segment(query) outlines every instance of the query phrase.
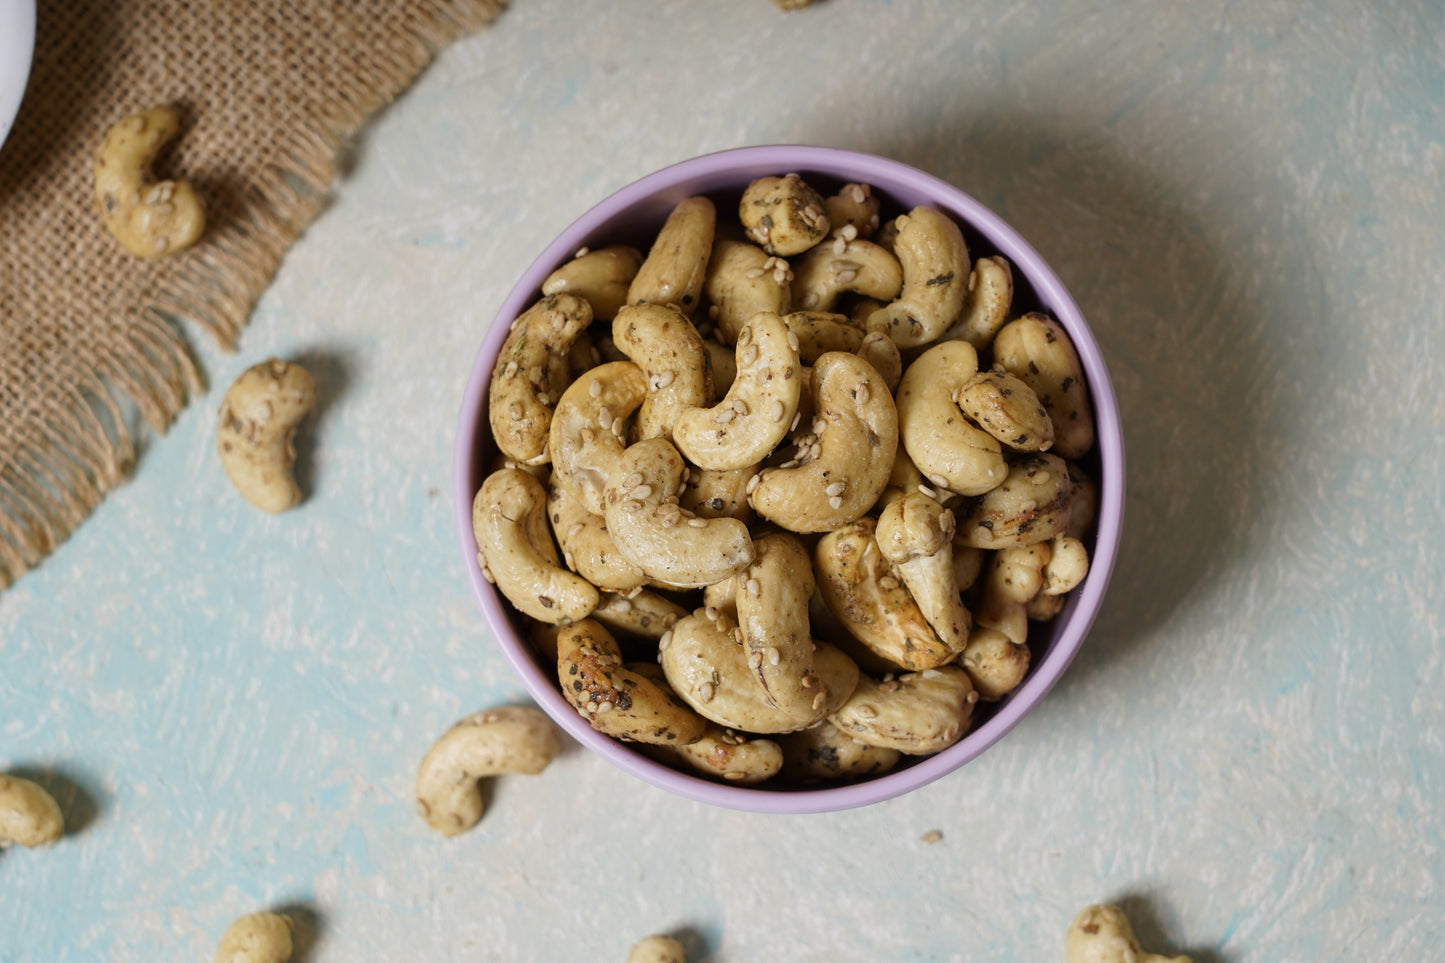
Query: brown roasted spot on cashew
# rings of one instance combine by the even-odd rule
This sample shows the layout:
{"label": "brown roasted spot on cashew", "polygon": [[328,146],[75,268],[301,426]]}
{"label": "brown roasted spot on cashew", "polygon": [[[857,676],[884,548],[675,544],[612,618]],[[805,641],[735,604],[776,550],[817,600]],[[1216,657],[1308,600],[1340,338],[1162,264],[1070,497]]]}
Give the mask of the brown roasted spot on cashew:
{"label": "brown roasted spot on cashew", "polygon": [[174,108],[162,105],[127,116],[111,128],[97,154],[94,169],[95,202],[105,226],[127,251],[146,260],[169,257],[191,246],[204,232],[205,216],[201,201],[189,182],[170,180],[152,181],[151,166],[161,150],[179,132],[180,116]]}
{"label": "brown roasted spot on cashew", "polygon": [[563,695],[594,729],[624,740],[662,745],[684,745],[700,739],[706,730],[706,721],[680,701],[667,682],[656,678],[640,667],[624,664],[621,649],[612,635],[599,622],[589,619],[564,628],[558,635],[558,677]]}

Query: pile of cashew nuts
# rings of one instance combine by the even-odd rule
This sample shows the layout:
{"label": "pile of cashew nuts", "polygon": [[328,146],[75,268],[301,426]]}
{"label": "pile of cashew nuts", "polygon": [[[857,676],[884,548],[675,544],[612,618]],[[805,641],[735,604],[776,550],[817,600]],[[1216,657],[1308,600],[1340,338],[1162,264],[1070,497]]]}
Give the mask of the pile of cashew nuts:
{"label": "pile of cashew nuts", "polygon": [[473,501],[473,524],[482,572],[525,618],[540,655],[556,665],[561,692],[592,726],[672,764],[728,781],[802,784],[867,777],[954,744],[969,730],[976,703],[1000,700],[1022,684],[1030,665],[1029,622],[1052,619],[1089,569],[1085,541],[1096,511],[1097,487],[1081,463],[1095,445],[1093,415],[1080,361],[1062,325],[1040,312],[1014,315],[1011,266],[999,255],[971,259],[960,225],[933,206],[882,219],[881,198],[866,184],[847,184],[826,198],[797,173],[754,180],[737,201],[738,221],[719,220],[716,201],[700,194],[676,203],[646,254],[622,245],[580,251],[545,280],[540,298],[512,322],[490,380],[488,417],[498,454]]}

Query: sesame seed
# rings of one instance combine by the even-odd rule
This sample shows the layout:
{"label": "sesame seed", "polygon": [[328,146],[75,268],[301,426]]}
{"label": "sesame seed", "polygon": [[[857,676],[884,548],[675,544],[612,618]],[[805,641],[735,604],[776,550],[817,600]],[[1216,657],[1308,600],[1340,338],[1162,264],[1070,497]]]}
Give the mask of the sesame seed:
{"label": "sesame seed", "polygon": [[931,498],[936,498],[937,492],[933,489],[925,485],[921,484],[917,486],[917,491],[924,496]]}
{"label": "sesame seed", "polygon": [[759,351],[758,346],[754,343],[749,343],[743,351],[739,359],[742,365],[751,365],[756,361],[759,355]]}
{"label": "sesame seed", "polygon": [[854,393],[855,400],[860,404],[865,404],[870,400],[871,393],[868,382],[864,381],[859,384]]}
{"label": "sesame seed", "polygon": [[799,425],[802,414],[799,410],[795,415],[788,431],[795,431]]}
{"label": "sesame seed", "polygon": [[697,693],[699,700],[704,703],[710,703],[715,695],[715,687],[710,683],[705,682],[698,688]]}
{"label": "sesame seed", "polygon": [[925,679],[932,679],[940,677],[941,673],[936,669],[930,668],[922,671],[921,677]]}
{"label": "sesame seed", "polygon": [[662,624],[664,627],[669,629],[676,624],[678,617],[677,613],[669,612],[662,617]]}
{"label": "sesame seed", "polygon": [[821,296],[816,292],[809,291],[802,299],[802,308],[811,310],[818,308],[821,303]]}
{"label": "sesame seed", "polygon": [[800,343],[796,333],[790,330],[787,335],[787,342],[789,346],[795,353],[799,351]]}
{"label": "sesame seed", "polygon": [[[851,241],[856,239],[858,235],[858,231],[855,225],[848,223],[843,226],[840,233],[843,239],[847,241]],[[859,198],[860,204],[863,198]]]}
{"label": "sesame seed", "polygon": [[595,380],[590,383],[588,390],[590,397],[595,399],[601,395],[603,389],[600,381]]}
{"label": "sesame seed", "polygon": [[604,406],[599,408],[597,418],[599,426],[604,429],[608,429],[612,425],[613,417],[609,408]]}
{"label": "sesame seed", "polygon": [[733,421],[737,413],[732,407],[719,409],[714,415],[714,422],[720,424],[725,424]]}
{"label": "sesame seed", "polygon": [[720,613],[719,609],[713,605],[709,605],[704,608],[704,615],[709,621],[716,622],[719,617]]}
{"label": "sesame seed", "polygon": [[897,691],[901,684],[895,680],[891,680],[880,683],[879,688],[880,691],[886,693],[891,693]]}
{"label": "sesame seed", "polygon": [[582,428],[579,434],[579,438],[584,445],[590,445],[595,441],[596,435],[590,428]]}
{"label": "sesame seed", "polygon": [[806,689],[813,688],[816,682],[816,677],[810,673],[806,673],[800,680],[801,687]]}
{"label": "sesame seed", "polygon": [[659,653],[665,652],[669,646],[672,640],[673,633],[670,630],[665,632],[660,636],[658,644],[659,648]]}
{"label": "sesame seed", "polygon": [[746,778],[746,773],[739,771],[727,771],[723,773],[723,778],[730,781],[740,781]]}
{"label": "sesame seed", "polygon": [[644,484],[638,486],[632,490],[631,495],[634,499],[645,500],[652,495],[654,489],[649,485]]}
{"label": "sesame seed", "polygon": [[675,379],[676,375],[675,371],[670,370],[666,370],[656,374],[656,384],[658,389],[665,389],[671,385]]}
{"label": "sesame seed", "polygon": [[814,435],[820,435],[825,431],[827,424],[825,420],[821,418],[815,418],[811,426],[813,436]]}
{"label": "sesame seed", "polygon": [[885,575],[879,578],[878,583],[880,588],[886,591],[891,591],[896,589],[900,586],[898,580],[894,577]]}
{"label": "sesame seed", "polygon": [[481,566],[481,572],[486,581],[492,584],[495,584],[495,577],[487,565],[483,564]]}
{"label": "sesame seed", "polygon": [[707,523],[705,519],[694,517],[692,517],[687,520],[690,527],[699,528],[705,527]]}
{"label": "sesame seed", "polygon": [[840,510],[843,504],[843,499],[837,495],[829,498],[828,502],[830,507],[835,510]]}
{"label": "sesame seed", "polygon": [[779,651],[776,647],[770,647],[766,650],[766,654],[769,664],[773,666],[778,666],[780,663],[781,655]]}
{"label": "sesame seed", "polygon": [[525,417],[525,413],[522,405],[518,401],[513,401],[508,408],[511,419],[514,421],[522,421]]}
{"label": "sesame seed", "polygon": [[750,409],[745,400],[740,397],[734,399],[732,403],[733,410],[737,412],[739,416],[746,416],[750,413]]}
{"label": "sesame seed", "polygon": [[850,199],[859,204],[863,203],[867,200],[867,195],[864,188],[857,184],[849,184],[846,189]]}
{"label": "sesame seed", "polygon": [[586,256],[591,250],[586,246],[581,246],[574,254],[574,258],[580,258]]}
{"label": "sesame seed", "polygon": [[566,537],[570,539],[574,538],[582,532],[585,527],[584,523],[579,521],[572,524],[567,530]]}
{"label": "sesame seed", "polygon": [[754,669],[760,668],[763,658],[762,654],[757,652],[753,652],[748,657],[747,661],[749,668]]}
{"label": "sesame seed", "polygon": [[846,490],[847,486],[846,482],[833,482],[826,487],[825,491],[828,496],[839,496]]}
{"label": "sesame seed", "polygon": [[878,714],[876,709],[872,706],[868,704],[860,704],[854,710],[856,715],[863,719],[872,719],[876,718]]}
{"label": "sesame seed", "polygon": [[922,835],[921,841],[930,844],[934,844],[940,842],[944,836],[939,830],[930,830]]}
{"label": "sesame seed", "polygon": [[1047,484],[1051,479],[1051,474],[1047,471],[1040,471],[1035,475],[1033,479],[1037,484],[1042,485]]}
{"label": "sesame seed", "polygon": [[832,247],[833,253],[841,255],[847,252],[848,241],[844,237],[840,235],[835,240]]}
{"label": "sesame seed", "polygon": [[644,479],[643,475],[639,472],[633,472],[624,478],[621,487],[626,490],[635,488],[643,483]]}
{"label": "sesame seed", "polygon": [[975,690],[970,690],[965,698],[966,703],[973,704],[977,702],[979,698],[979,693]]}
{"label": "sesame seed", "polygon": [[748,594],[753,597],[760,597],[761,586],[758,578],[749,578],[746,583],[746,590]]}
{"label": "sesame seed", "polygon": [[940,475],[929,475],[928,478],[931,483],[941,489],[946,489],[948,485],[947,479]]}
{"label": "sesame seed", "polygon": [[719,306],[715,304],[708,306],[707,316],[711,320],[716,320],[719,315]]}
{"label": "sesame seed", "polygon": [[838,273],[835,277],[836,281],[841,285],[847,285],[852,283],[856,280],[858,273],[856,270],[845,270]]}
{"label": "sesame seed", "polygon": [[505,367],[504,372],[504,376],[513,376],[519,371],[519,364],[515,361],[509,361]]}
{"label": "sesame seed", "polygon": [[745,490],[747,494],[752,494],[757,487],[761,480],[760,474],[755,474],[751,476],[746,484]]}
{"label": "sesame seed", "polygon": [[818,711],[823,707],[825,700],[825,693],[819,692],[815,697],[812,703],[812,707],[814,711]]}
{"label": "sesame seed", "polygon": [[604,713],[612,710],[613,706],[612,702],[608,701],[602,701],[596,705],[596,713]]}

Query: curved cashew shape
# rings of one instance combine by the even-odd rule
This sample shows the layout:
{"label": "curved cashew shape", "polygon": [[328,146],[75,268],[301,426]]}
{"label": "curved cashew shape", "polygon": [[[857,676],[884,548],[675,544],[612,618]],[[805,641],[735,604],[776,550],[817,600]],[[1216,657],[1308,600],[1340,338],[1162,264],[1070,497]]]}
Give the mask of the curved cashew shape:
{"label": "curved cashew shape", "polygon": [[686,963],[686,956],[684,948],[676,939],[665,935],[653,935],[645,938],[632,947],[626,963]]}
{"label": "curved cashew shape", "polygon": [[903,278],[902,291],[895,301],[868,317],[868,329],[886,331],[901,348],[917,347],[938,340],[958,317],[967,295],[970,272],[967,247],[960,228],[952,219],[932,207],[919,206],[896,220],[898,231],[892,250],[901,265]]}
{"label": "curved cashew shape", "polygon": [[898,415],[892,399],[876,370],[859,356],[841,352],[830,352],[820,357],[812,369],[812,395],[815,416],[813,454],[797,466],[764,469],[749,499],[756,513],[793,532],[807,533],[831,531],[863,516],[873,505],[886,487],[898,441]]}
{"label": "curved cashew shape", "polygon": [[506,773],[539,774],[563,748],[559,732],[546,715],[533,707],[508,706],[475,713],[455,723],[429,750],[420,765],[415,786],[416,810],[434,831],[450,838],[478,823],[485,807],[478,780]]}
{"label": "curved cashew shape", "polygon": [[803,784],[849,779],[856,779],[888,772],[896,766],[902,755],[895,749],[871,746],[840,730],[829,721],[806,730],[781,736],[778,741],[783,753],[782,775],[787,781]]}
{"label": "curved cashew shape", "polygon": [[50,847],[64,835],[64,823],[62,812],[53,796],[41,786],[29,780],[14,776],[0,774],[0,849],[16,844],[30,848]]}
{"label": "curved cashew shape", "polygon": [[755,554],[746,524],[731,517],[710,519],[685,516],[676,499],[687,470],[680,453],[666,440],[655,438],[636,443],[624,451],[610,475],[604,498],[606,523],[620,552],[652,578],[677,587],[701,587],[726,578],[749,565]]}
{"label": "curved cashew shape", "polygon": [[291,957],[293,950],[293,922],[289,917],[271,912],[258,912],[243,916],[232,922],[219,941],[214,963],[286,963]]}
{"label": "curved cashew shape", "polygon": [[811,713],[817,693],[817,674],[813,662],[813,645],[807,607],[816,587],[808,550],[795,535],[775,532],[755,539],[756,561],[733,578],[734,593],[733,603],[749,666],[768,703],[789,712]]}
{"label": "curved cashew shape", "polygon": [[1024,681],[1031,662],[1031,652],[1027,645],[1015,641],[1007,634],[996,629],[979,626],[972,633],[962,655],[961,664],[969,676],[981,700],[987,702],[998,701],[1018,687]]}
{"label": "curved cashew shape", "polygon": [[621,437],[626,420],[641,406],[647,394],[646,380],[641,368],[629,361],[604,363],[584,373],[562,394],[550,421],[548,447],[553,466],[553,483],[575,494],[586,511],[598,516],[604,513],[603,493],[610,470],[620,457],[625,446]]}
{"label": "curved cashew shape", "polygon": [[547,440],[555,402],[565,388],[569,372],[568,355],[573,343],[592,321],[592,309],[586,300],[569,293],[547,295],[514,320],[496,361],[489,386],[489,420],[498,449],[516,461],[533,465],[548,462]]}
{"label": "curved cashew shape", "polygon": [[896,392],[902,377],[903,367],[901,352],[891,338],[883,332],[867,332],[855,352],[877,370],[890,392]]}
{"label": "curved cashew shape", "polygon": [[954,516],[934,499],[914,490],[887,506],[878,519],[875,536],[882,555],[892,564],[940,641],[954,653],[962,652],[967,643],[973,619],[963,603],[954,570],[952,539],[955,532]]}
{"label": "curved cashew shape", "polygon": [[199,198],[189,182],[168,180],[152,183],[151,165],[162,148],[179,131],[179,116],[173,108],[162,106],[132,114],[111,127],[97,155],[94,170],[96,204],[107,230],[132,254],[149,260],[173,255],[193,245],[205,228],[205,214]]}
{"label": "curved cashew shape", "polygon": [[697,307],[705,279],[716,227],[715,205],[705,196],[693,196],[680,201],[670,213],[628,289],[627,302],[633,305],[645,303],[662,305],[671,304],[689,313]]}
{"label": "curved cashew shape", "polygon": [[1053,423],[1032,389],[1022,381],[1000,370],[978,373],[955,392],[954,402],[974,423],[1002,444],[1019,451],[1048,450],[1054,443]]}
{"label": "curved cashew shape", "polygon": [[799,356],[792,346],[798,340],[776,313],[757,313],[739,332],[736,345],[737,374],[724,398],[714,407],[686,407],[676,414],[671,436],[679,451],[694,465],[717,472],[739,469],[758,463],[786,437],[798,407],[800,395]]}
{"label": "curved cashew shape", "polygon": [[1069,927],[1065,945],[1067,963],[1192,963],[1189,956],[1168,957],[1144,951],[1140,945],[1125,914],[1117,907],[1105,904],[1088,906],[1079,913]]}
{"label": "curved cashew shape", "polygon": [[804,364],[812,365],[819,356],[829,351],[841,351],[858,354],[866,332],[847,315],[821,311],[796,311],[783,316],[782,320],[794,335],[799,345],[797,352],[800,359]]}
{"label": "curved cashew shape", "polygon": [[544,295],[567,293],[584,298],[590,305],[594,320],[611,321],[621,307],[627,303],[629,289],[643,262],[643,256],[637,249],[620,244],[580,254],[556,269],[544,280],[541,290]]}
{"label": "curved cashew shape", "polygon": [[697,468],[691,469],[679,503],[681,507],[703,518],[731,517],[746,522],[751,514],[747,493],[747,485],[759,469],[757,463],[737,469],[719,471]]}
{"label": "curved cashew shape", "polygon": [[267,512],[280,513],[298,505],[304,496],[292,473],[296,457],[294,438],[299,426],[316,406],[315,380],[304,367],[271,358],[244,371],[227,390],[218,413],[217,448],[224,470],[240,494],[251,504]]}
{"label": "curved cashew shape", "polygon": [[1001,255],[977,259],[969,279],[968,292],[958,321],[942,335],[942,340],[965,340],[981,352],[991,345],[996,334],[1006,321],[1013,300],[1013,283],[1011,266]]}
{"label": "curved cashew shape", "polygon": [[956,743],[968,729],[978,696],[966,672],[957,666],[944,666],[919,673],[907,673],[894,680],[879,682],[865,675],[861,678],[851,698],[838,710],[829,716],[829,720],[842,731],[867,744],[912,755],[938,752]]}
{"label": "curved cashew shape", "polygon": [[905,371],[896,391],[900,434],[910,458],[933,486],[964,495],[980,495],[996,487],[1005,480],[1008,471],[998,440],[965,420],[953,400],[954,393],[977,373],[977,353],[966,341],[948,341],[932,346],[916,358]]}
{"label": "curved cashew shape", "polygon": [[1043,581],[1040,594],[1051,596],[1060,596],[1070,591],[1082,582],[1088,571],[1089,561],[1087,549],[1081,541],[1060,533],[1049,542],[1050,558],[1042,571]]}
{"label": "curved cashew shape", "polygon": [[688,745],[667,749],[668,754],[697,771],[730,782],[751,785],[766,781],[778,773],[783,766],[783,753],[778,743],[772,740],[739,734],[711,722],[702,739]]}
{"label": "curved cashew shape", "polygon": [[1025,546],[1047,541],[1065,529],[1069,519],[1071,486],[1066,463],[1053,454],[1035,453],[1020,458],[1008,466],[1007,474],[1001,483],[983,495],[958,522],[959,537],[966,544],[985,549],[995,549]]}
{"label": "curved cashew shape", "polygon": [[[831,229],[836,234],[843,237],[846,242],[860,236],[867,237],[873,234],[879,227],[880,200],[873,193],[870,185],[859,183],[844,184],[837,194],[827,197],[824,202]],[[848,226],[854,229],[851,237],[847,231]]]}
{"label": "curved cashew shape", "polygon": [[795,305],[803,310],[831,312],[846,292],[886,302],[898,297],[904,285],[904,273],[899,261],[888,249],[867,240],[858,239],[838,245],[820,244],[795,261],[793,268],[792,299]]}
{"label": "curved cashew shape", "polygon": [[520,469],[504,469],[488,476],[474,498],[472,517],[474,534],[479,548],[478,562],[488,578],[519,611],[541,621],[564,625],[585,618],[600,602],[596,586],[560,566],[547,518],[547,496],[540,482]]}
{"label": "curved cashew shape", "polygon": [[681,412],[692,407],[702,407],[712,403],[713,389],[708,354],[701,337],[689,319],[671,305],[644,304],[624,306],[613,321],[613,339],[615,346],[641,368],[645,376],[648,390],[636,419],[635,434],[637,439],[660,438],[671,439],[673,426]]}
{"label": "curved cashew shape", "polygon": [[1022,647],[1027,642],[1027,622],[1026,603],[1038,594],[1043,584],[1043,571],[1051,556],[1051,546],[1047,542],[1028,546],[1003,549],[996,552],[987,569],[981,595],[973,613],[978,626],[997,630]]}
{"label": "curved cashew shape", "polygon": [[614,634],[656,641],[689,613],[686,609],[657,592],[644,589],[630,595],[603,592],[601,601],[591,617]]}
{"label": "curved cashew shape", "polygon": [[721,398],[729,390],[736,375],[736,363],[734,349],[710,337],[703,338],[703,345],[708,355],[713,384],[713,400]]}
{"label": "curved cashew shape", "polygon": [[1075,349],[1063,326],[1048,316],[1038,313],[1030,313],[1007,324],[998,332],[993,345],[995,364],[1030,386],[1049,415],[1054,429],[1055,439],[1052,451],[1064,458],[1078,459],[1092,449],[1095,439],[1094,418],[1081,364]]}
{"label": "curved cashew shape", "polygon": [[942,641],[877,545],[875,521],[867,516],[824,535],[813,548],[818,595],[851,636],[895,666],[916,670],[932,668],[950,661],[959,650]]}
{"label": "curved cashew shape", "polygon": [[666,681],[657,678],[648,663],[624,664],[619,644],[601,623],[588,619],[563,629],[558,636],[558,676],[563,695],[594,729],[624,740],[664,746],[689,744],[703,737],[707,727],[705,720],[682,703]]}
{"label": "curved cashew shape", "polygon": [[739,205],[739,215],[748,237],[774,256],[788,257],[806,251],[827,236],[830,227],[825,205],[821,196],[795,172],[780,177],[770,176],[754,180],[743,193]]}
{"label": "curved cashew shape", "polygon": [[790,309],[792,272],[785,263],[751,243],[720,238],[715,240],[704,285],[703,292],[714,310],[710,314],[724,343],[732,345],[745,324],[756,314],[765,311],[784,316]]}
{"label": "curved cashew shape", "polygon": [[[566,566],[605,593],[630,593],[644,586],[648,580],[647,575],[618,551],[602,516],[589,511],[568,486],[554,482],[547,490],[549,518]],[[601,619],[601,602],[593,614]]]}
{"label": "curved cashew shape", "polygon": [[1065,531],[1068,536],[1080,540],[1084,539],[1092,529],[1097,518],[1099,507],[1100,492],[1097,482],[1077,463],[1069,462],[1067,466],[1070,478],[1070,510],[1069,521]]}

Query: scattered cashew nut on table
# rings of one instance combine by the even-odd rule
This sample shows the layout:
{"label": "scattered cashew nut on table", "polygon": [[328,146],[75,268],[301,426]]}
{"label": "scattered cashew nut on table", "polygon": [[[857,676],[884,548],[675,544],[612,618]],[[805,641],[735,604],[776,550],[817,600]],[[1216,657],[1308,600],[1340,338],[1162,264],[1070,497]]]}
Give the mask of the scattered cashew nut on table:
{"label": "scattered cashew nut on table", "polygon": [[160,106],[132,114],[110,128],[94,162],[95,202],[107,229],[128,252],[144,259],[156,259],[171,256],[191,246],[202,235],[205,225],[204,209],[190,182],[152,179],[151,166],[164,145],[179,132],[180,118],[174,107]]}
{"label": "scattered cashew nut on table", "polygon": [[293,950],[293,922],[289,917],[271,912],[257,912],[240,917],[229,926],[219,941],[214,963],[285,963],[290,960]]}
{"label": "scattered cashew nut on table", "polygon": [[217,448],[224,469],[239,493],[254,506],[270,513],[284,512],[300,503],[304,495],[293,474],[296,453],[294,441],[298,428],[316,407],[316,390],[313,377],[303,366],[271,358],[244,371],[227,390],[218,413]]}
{"label": "scattered cashew nut on table", "polygon": [[632,947],[626,963],[686,963],[685,949],[676,939],[665,935],[653,935],[643,939]]}
{"label": "scattered cashew nut on table", "polygon": [[51,794],[38,784],[20,777],[0,774],[0,849],[16,844],[29,848],[46,848],[57,842],[64,835],[64,819],[58,804]]}
{"label": "scattered cashew nut on table", "polygon": [[1069,927],[1065,940],[1066,963],[1193,963],[1188,956],[1167,957],[1142,950],[1127,917],[1119,907],[1105,904],[1087,906],[1078,914]]}

